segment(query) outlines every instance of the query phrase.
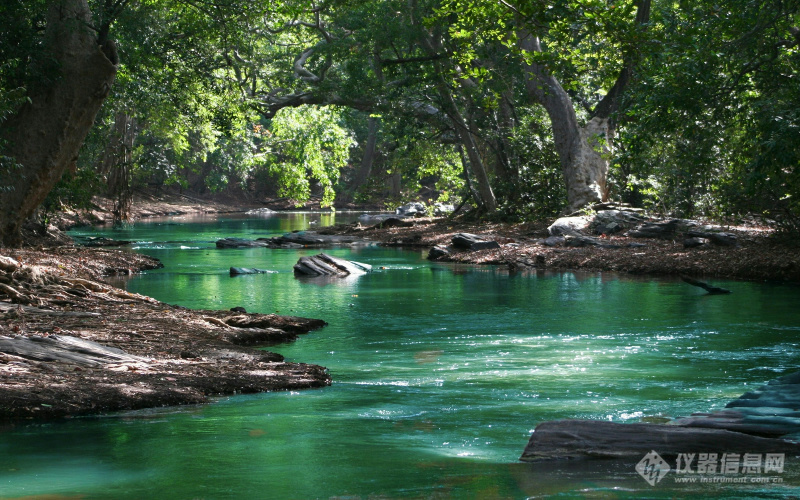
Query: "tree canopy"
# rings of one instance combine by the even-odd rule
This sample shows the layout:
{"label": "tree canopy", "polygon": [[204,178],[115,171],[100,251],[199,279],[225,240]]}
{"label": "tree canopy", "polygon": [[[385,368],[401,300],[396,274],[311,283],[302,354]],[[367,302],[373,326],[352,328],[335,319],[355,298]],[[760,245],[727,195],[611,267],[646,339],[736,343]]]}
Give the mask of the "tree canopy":
{"label": "tree canopy", "polygon": [[[237,190],[250,197],[283,196],[302,203],[314,195],[326,206],[341,200],[455,199],[493,217],[524,219],[550,216],[610,198],[677,215],[725,217],[758,214],[800,229],[800,114],[798,2],[778,0],[677,1],[647,0],[577,0],[569,2],[436,0],[330,0],[321,2],[218,0],[39,0],[3,3],[0,33],[0,212],[3,242],[11,244],[23,218],[29,217],[48,192],[66,202],[104,190],[117,199],[121,219],[132,188],[174,185],[193,190]],[[67,42],[81,45],[87,54],[102,54],[107,66],[103,77],[97,64],[81,69],[59,49]],[[49,137],[28,135],[37,127],[33,109],[48,110],[55,124]],[[69,116],[70,100],[93,99],[97,115]],[[32,139],[53,146],[49,159],[38,158],[22,146]],[[99,89],[84,97],[75,89],[80,78]],[[75,140],[58,143],[58,129]]]}

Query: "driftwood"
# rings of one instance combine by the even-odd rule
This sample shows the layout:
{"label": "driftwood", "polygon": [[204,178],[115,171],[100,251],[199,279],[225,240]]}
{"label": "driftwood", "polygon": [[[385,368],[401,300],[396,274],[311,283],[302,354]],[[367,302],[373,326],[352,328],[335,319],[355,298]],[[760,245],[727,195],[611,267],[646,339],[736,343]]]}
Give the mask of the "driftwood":
{"label": "driftwood", "polygon": [[732,293],[730,290],[718,287],[712,286],[704,282],[685,276],[681,276],[682,280],[687,283],[704,289],[710,294],[714,295],[723,294],[728,294]]}
{"label": "driftwood", "polygon": [[107,346],[75,337],[63,335],[50,335],[46,337],[40,336],[32,336],[28,337],[18,336],[12,337],[0,336],[0,352],[12,354],[29,359],[44,361],[55,361],[90,366],[96,366],[111,363],[136,362],[146,361],[144,358],[130,355],[119,349]]}
{"label": "driftwood", "polygon": [[67,311],[50,310],[34,307],[0,302],[0,312],[6,313],[9,312],[13,312],[25,314],[31,314],[44,315],[58,317],[98,317],[102,314],[89,312]]}
{"label": "driftwood", "polygon": [[606,458],[640,457],[654,449],[662,456],[676,455],[680,453],[725,453],[729,452],[748,453],[800,453],[800,444],[779,439],[764,438],[726,430],[640,423],[628,424],[588,420],[560,420],[544,422],[536,427],[520,459],[524,461],[534,461],[550,459],[583,458],[589,457]]}

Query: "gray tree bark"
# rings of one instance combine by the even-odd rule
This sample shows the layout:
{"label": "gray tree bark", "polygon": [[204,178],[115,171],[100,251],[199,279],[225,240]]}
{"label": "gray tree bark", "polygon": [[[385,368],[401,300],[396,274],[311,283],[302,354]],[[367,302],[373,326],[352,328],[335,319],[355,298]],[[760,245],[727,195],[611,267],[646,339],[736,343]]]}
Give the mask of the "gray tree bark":
{"label": "gray tree bark", "polygon": [[[631,78],[636,61],[635,57],[629,54],[625,58],[624,65],[614,85],[596,107],[590,120],[584,125],[580,125],[571,99],[557,79],[539,64],[524,62],[523,67],[526,74],[526,90],[530,99],[542,105],[550,117],[556,149],[559,157],[566,184],[569,210],[574,211],[596,202],[607,201],[606,181],[609,165],[609,156],[613,149],[614,129],[613,114],[618,109],[621,97]],[[542,52],[539,37],[520,24],[517,30],[518,47],[525,52]],[[651,0],[639,0],[635,24],[643,29],[649,21]]]}
{"label": "gray tree bark", "polygon": [[[584,126],[580,125],[571,99],[557,79],[538,64],[524,62],[523,67],[527,77],[525,81],[526,89],[530,99],[542,105],[550,117],[555,145],[560,161],[566,185],[569,210],[574,211],[593,203],[603,201],[605,196],[605,183],[609,165],[607,156],[610,151],[611,141],[608,118],[596,117],[592,119]],[[517,32],[519,49],[529,52],[541,52],[540,39],[525,28],[520,28]]]}
{"label": "gray tree bark", "polygon": [[16,114],[0,126],[0,135],[7,143],[7,154],[23,167],[21,174],[12,179],[3,179],[2,184],[8,189],[0,190],[0,244],[11,246],[20,244],[20,227],[42,202],[67,168],[74,167],[80,147],[93,124],[96,114],[109,92],[115,77],[118,62],[114,43],[108,40],[99,46],[95,33],[89,28],[93,19],[86,0],[53,0],[49,6],[44,37],[45,56],[53,59],[60,66],[60,74],[52,82],[43,84],[28,95],[30,100]]}

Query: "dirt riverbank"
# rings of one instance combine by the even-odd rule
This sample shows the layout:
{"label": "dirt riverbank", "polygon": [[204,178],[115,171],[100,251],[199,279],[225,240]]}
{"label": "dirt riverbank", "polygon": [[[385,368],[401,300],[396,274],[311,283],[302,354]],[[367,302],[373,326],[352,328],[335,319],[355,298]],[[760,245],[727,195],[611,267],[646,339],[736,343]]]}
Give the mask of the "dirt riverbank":
{"label": "dirt riverbank", "polygon": [[[55,418],[161,406],[207,402],[212,396],[318,387],[330,384],[330,376],[322,366],[285,362],[280,355],[246,346],[271,344],[294,340],[297,335],[321,328],[326,324],[320,320],[224,311],[193,311],[115,288],[101,281],[108,272],[125,273],[160,266],[159,261],[127,252],[64,246],[50,249],[0,249],[0,341],[0,422]],[[86,355],[94,344],[63,352],[77,339],[112,349],[108,360]]]}
{"label": "dirt riverbank", "polygon": [[377,225],[356,224],[336,227],[321,231],[339,234],[357,234],[385,245],[424,248],[449,245],[453,236],[459,233],[471,233],[500,244],[500,248],[474,251],[454,251],[440,260],[454,262],[508,266],[513,271],[545,269],[556,270],[580,269],[594,271],[611,271],[645,275],[683,275],[763,281],[786,281],[800,283],[800,247],[790,241],[775,237],[773,229],[756,226],[741,226],[725,227],[726,232],[734,235],[739,243],[735,246],[705,245],[701,248],[685,248],[682,239],[635,238],[624,236],[611,236],[602,239],[604,246],[550,247],[541,242],[548,237],[547,227],[552,221],[514,224],[492,223],[467,223],[441,219],[421,218],[409,220],[411,226],[382,228]]}

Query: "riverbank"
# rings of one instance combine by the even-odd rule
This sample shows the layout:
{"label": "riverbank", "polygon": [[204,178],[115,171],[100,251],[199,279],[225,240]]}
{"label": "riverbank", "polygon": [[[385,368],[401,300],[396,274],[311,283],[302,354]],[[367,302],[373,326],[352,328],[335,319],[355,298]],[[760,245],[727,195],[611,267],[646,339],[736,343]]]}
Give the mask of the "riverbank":
{"label": "riverbank", "polygon": [[[290,317],[226,311],[197,311],[167,304],[108,285],[101,280],[109,274],[126,274],[160,266],[157,260],[128,252],[65,246],[46,249],[5,249],[0,252],[0,284],[5,301],[0,303],[0,421],[40,420],[171,405],[204,403],[214,396],[328,386],[332,380],[324,367],[284,361],[281,355],[245,346],[271,344],[294,340],[296,336],[325,326],[324,321]],[[100,356],[92,355],[101,348]]]}
{"label": "riverbank", "polygon": [[735,236],[737,242],[736,246],[705,245],[699,248],[686,248],[682,239],[637,238],[620,235],[602,237],[603,246],[548,246],[541,241],[550,236],[547,229],[552,221],[513,224],[460,222],[441,218],[405,219],[403,226],[374,224],[370,225],[358,224],[334,227],[320,232],[357,235],[390,246],[426,248],[450,245],[453,236],[459,233],[471,233],[490,241],[497,241],[499,248],[479,250],[456,250],[436,260],[473,264],[486,264],[506,266],[513,271],[540,270],[577,270],[622,272],[641,275],[677,276],[681,275],[762,281],[784,281],[800,283],[800,259],[797,246],[793,242],[777,238],[773,229],[754,225],[725,227],[726,232]]}

